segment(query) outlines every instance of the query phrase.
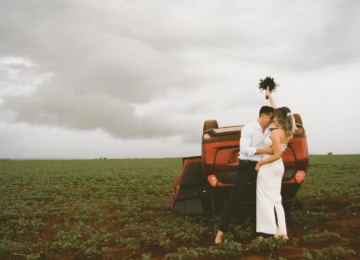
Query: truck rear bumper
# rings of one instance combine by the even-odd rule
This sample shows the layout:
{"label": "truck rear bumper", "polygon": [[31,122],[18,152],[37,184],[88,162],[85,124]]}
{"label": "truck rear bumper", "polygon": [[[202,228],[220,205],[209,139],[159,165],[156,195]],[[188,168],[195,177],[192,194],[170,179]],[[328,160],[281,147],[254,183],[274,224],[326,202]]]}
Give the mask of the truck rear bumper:
{"label": "truck rear bumper", "polygon": [[[293,184],[301,184],[303,181],[306,175],[304,171],[297,171],[297,172],[293,178],[287,181],[282,181],[282,185]],[[234,185],[231,183],[223,183],[218,180],[214,174],[207,176],[207,179],[211,186],[216,187],[230,187]]]}

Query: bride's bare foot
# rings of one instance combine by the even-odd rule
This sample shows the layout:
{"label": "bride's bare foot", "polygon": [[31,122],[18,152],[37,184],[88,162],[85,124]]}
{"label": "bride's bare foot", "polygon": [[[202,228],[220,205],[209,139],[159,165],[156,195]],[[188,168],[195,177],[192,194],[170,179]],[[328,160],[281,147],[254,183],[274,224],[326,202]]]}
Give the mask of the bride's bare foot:
{"label": "bride's bare foot", "polygon": [[215,244],[221,244],[222,242],[222,236],[224,233],[223,232],[219,230],[215,239]]}
{"label": "bride's bare foot", "polygon": [[281,237],[285,240],[289,240],[289,237],[287,235],[279,234],[275,234],[274,237],[276,238]]}
{"label": "bride's bare foot", "polygon": [[260,241],[262,241],[264,239],[263,236],[259,236],[256,238]]}

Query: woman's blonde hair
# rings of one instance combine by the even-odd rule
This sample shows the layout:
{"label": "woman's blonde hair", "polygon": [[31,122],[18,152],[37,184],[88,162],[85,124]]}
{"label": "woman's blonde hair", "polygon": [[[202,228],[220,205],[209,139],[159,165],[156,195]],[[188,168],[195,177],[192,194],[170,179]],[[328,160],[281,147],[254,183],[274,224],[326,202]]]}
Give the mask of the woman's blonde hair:
{"label": "woman's blonde hair", "polygon": [[294,118],[293,117],[290,109],[286,107],[282,107],[274,110],[274,118],[275,116],[280,127],[284,130],[286,135],[288,138],[292,138],[294,133],[294,128],[293,130],[294,121],[293,123]]}

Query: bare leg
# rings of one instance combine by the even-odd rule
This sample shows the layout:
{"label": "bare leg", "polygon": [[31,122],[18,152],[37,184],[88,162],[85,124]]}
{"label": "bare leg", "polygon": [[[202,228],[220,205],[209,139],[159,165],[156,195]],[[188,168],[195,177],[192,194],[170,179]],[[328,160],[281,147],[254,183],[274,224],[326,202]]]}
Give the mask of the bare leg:
{"label": "bare leg", "polygon": [[288,240],[290,238],[288,236],[283,234],[278,227],[277,225],[276,230],[276,234],[273,236],[276,238],[281,236],[281,238],[282,236],[284,240]]}
{"label": "bare leg", "polygon": [[281,232],[279,229],[277,225],[276,230],[276,234],[274,236],[276,237],[283,234]]}
{"label": "bare leg", "polygon": [[283,207],[281,203],[281,200],[279,200],[279,201],[275,203],[275,208],[278,220],[278,224],[277,231],[275,235],[275,237],[279,236],[283,236],[284,239],[288,239],[287,235],[287,231],[285,219],[285,215]]}
{"label": "bare leg", "polygon": [[222,235],[225,233],[219,230],[218,231],[217,235],[215,239],[215,244],[221,244],[222,242]]}

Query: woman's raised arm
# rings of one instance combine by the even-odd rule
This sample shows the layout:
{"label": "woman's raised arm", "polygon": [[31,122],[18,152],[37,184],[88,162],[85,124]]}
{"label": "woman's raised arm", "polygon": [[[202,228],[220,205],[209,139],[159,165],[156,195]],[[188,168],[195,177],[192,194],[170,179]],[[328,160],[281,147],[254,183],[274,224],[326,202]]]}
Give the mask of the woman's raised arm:
{"label": "woman's raised arm", "polygon": [[265,95],[267,97],[268,97],[271,107],[273,107],[275,110],[277,108],[275,104],[270,91],[267,91]]}

